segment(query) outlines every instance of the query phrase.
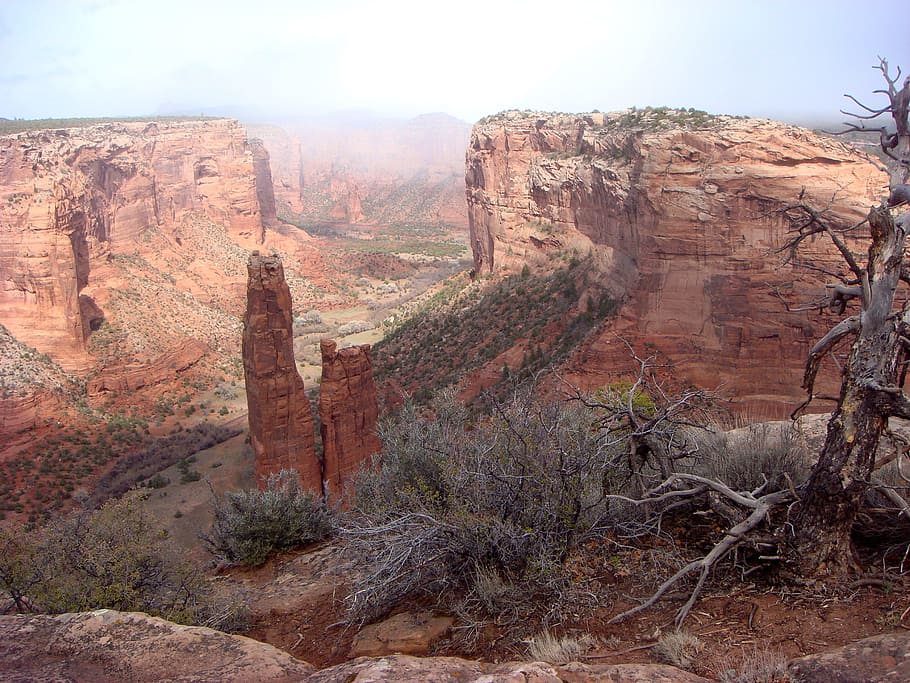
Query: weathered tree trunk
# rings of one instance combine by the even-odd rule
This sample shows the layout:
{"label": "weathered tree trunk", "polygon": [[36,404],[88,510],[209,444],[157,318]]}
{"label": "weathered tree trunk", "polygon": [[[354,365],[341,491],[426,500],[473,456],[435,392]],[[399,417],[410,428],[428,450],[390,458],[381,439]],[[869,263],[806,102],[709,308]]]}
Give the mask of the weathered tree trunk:
{"label": "weathered tree trunk", "polygon": [[[901,203],[899,188],[907,182],[910,141],[907,123],[907,101],[910,96],[910,79],[898,91],[888,73],[887,61],[882,60],[880,68],[889,85],[890,106],[877,110],[858,104],[876,116],[890,112],[897,129],[892,136],[881,128],[882,148],[896,162],[891,169],[891,194],[889,200],[869,211],[868,222],[872,239],[865,268],[861,268],[829,228],[825,229],[843,254],[861,287],[848,288],[850,298],[860,298],[861,313],[845,320],[816,345],[809,357],[804,385],[811,393],[820,358],[849,333],[856,333],[844,371],[838,407],[830,420],[825,445],[802,493],[796,524],[796,564],[803,577],[844,577],[855,568],[850,532],[871,480],[879,441],[891,416],[910,417],[910,402],[897,385],[898,364],[901,352],[907,348],[910,314],[907,303],[895,311],[895,293],[901,280],[910,281],[902,270],[906,234],[910,226],[909,211],[895,219],[896,209],[889,208]],[[875,118],[867,115],[852,115],[859,119]]]}
{"label": "weathered tree trunk", "polygon": [[852,568],[851,529],[872,475],[877,447],[891,411],[887,409],[896,389],[897,360],[901,349],[900,333],[901,317],[892,313],[894,295],[900,276],[905,237],[904,231],[896,226],[888,210],[880,206],[870,212],[869,219],[873,240],[869,253],[868,285],[864,284],[864,299],[859,333],[852,346],[844,373],[838,407],[829,423],[825,445],[805,487],[797,523],[797,549],[801,573],[805,576],[825,575],[842,576]]}

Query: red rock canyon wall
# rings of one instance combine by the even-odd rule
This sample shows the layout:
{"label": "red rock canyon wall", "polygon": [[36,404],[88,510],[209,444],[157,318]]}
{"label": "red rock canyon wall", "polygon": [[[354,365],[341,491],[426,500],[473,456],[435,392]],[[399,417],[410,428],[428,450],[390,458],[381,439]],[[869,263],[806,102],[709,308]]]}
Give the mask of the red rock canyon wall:
{"label": "red rock canyon wall", "polygon": [[[618,320],[605,328],[570,361],[569,378],[586,388],[602,385],[617,369],[629,367],[628,352],[617,336],[672,360],[680,377],[705,387],[720,387],[763,412],[784,412],[801,398],[800,382],[805,355],[810,345],[825,328],[826,320],[811,312],[789,313],[775,291],[790,299],[810,299],[823,292],[823,281],[803,269],[784,266],[778,250],[787,238],[788,225],[775,210],[803,196],[847,225],[863,217],[887,185],[886,176],[864,155],[849,146],[795,127],[764,120],[715,117],[693,123],[686,113],[671,113],[679,124],[628,115],[565,115],[507,112],[475,125],[466,158],[467,201],[475,268],[482,273],[513,271],[525,264],[546,264],[557,252],[589,254],[599,263],[605,288],[624,301]],[[805,259],[821,266],[840,263],[821,239],[802,253]]]}
{"label": "red rock canyon wall", "polygon": [[263,241],[263,228],[257,196],[253,154],[243,128],[232,119],[157,123],[108,123],[77,128],[23,132],[0,137],[0,316],[14,337],[64,362],[80,355],[94,320],[101,314],[92,300],[79,294],[90,281],[93,264],[114,251],[127,252],[139,247],[145,231],[155,227],[179,241],[174,229],[185,215],[195,211],[224,226],[232,240],[253,245]]}

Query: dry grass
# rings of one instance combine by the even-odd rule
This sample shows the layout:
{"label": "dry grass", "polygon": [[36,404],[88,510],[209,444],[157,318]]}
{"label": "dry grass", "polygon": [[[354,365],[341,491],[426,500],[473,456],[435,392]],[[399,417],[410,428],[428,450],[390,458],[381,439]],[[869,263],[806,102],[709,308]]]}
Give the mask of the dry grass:
{"label": "dry grass", "polygon": [[728,655],[720,661],[715,674],[721,683],[787,683],[792,680],[787,672],[787,660],[781,651],[771,649],[766,646],[760,647],[756,646],[749,650],[741,650],[737,656]]}
{"label": "dry grass", "polygon": [[698,656],[704,649],[704,643],[695,635],[685,630],[679,630],[663,635],[652,648],[653,653],[659,660],[682,669],[690,669]]}
{"label": "dry grass", "polygon": [[548,662],[554,664],[565,664],[577,660],[590,650],[595,644],[594,638],[587,634],[576,636],[566,635],[557,637],[545,629],[529,640],[528,654],[531,660]]}

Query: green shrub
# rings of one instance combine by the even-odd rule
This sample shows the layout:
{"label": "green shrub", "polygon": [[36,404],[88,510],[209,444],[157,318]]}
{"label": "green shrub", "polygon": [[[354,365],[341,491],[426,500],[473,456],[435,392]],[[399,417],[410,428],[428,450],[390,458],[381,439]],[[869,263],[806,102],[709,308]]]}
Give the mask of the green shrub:
{"label": "green shrub", "polygon": [[[52,613],[77,612],[101,608],[144,612],[184,623],[193,623],[204,618],[212,604],[203,575],[196,567],[179,558],[164,531],[156,527],[143,510],[136,495],[105,504],[95,512],[84,512],[52,522],[46,529],[29,531],[23,528],[12,532],[19,540],[19,575],[32,583],[27,591],[33,608]],[[31,566],[28,572],[22,566]]]}
{"label": "green shrub", "polygon": [[300,488],[295,471],[283,470],[268,476],[265,490],[228,491],[222,496],[213,495],[215,520],[211,529],[203,538],[204,545],[218,559],[229,564],[262,565],[271,554],[290,550],[329,537],[333,531],[333,513],[322,500]]}
{"label": "green shrub", "polygon": [[166,486],[170,483],[170,479],[164,476],[160,472],[147,481],[145,485],[148,488],[158,489],[162,488]]}

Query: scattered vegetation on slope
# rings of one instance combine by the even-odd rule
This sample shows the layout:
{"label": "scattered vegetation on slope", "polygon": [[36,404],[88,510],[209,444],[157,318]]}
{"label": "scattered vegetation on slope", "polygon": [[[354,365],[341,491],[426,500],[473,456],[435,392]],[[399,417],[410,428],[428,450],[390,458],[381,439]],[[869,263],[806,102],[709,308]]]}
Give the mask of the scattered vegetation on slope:
{"label": "scattered vegetation on slope", "polygon": [[[530,270],[487,284],[464,286],[463,281],[452,280],[374,347],[373,354],[376,375],[379,380],[393,379],[419,401],[426,401],[432,389],[456,383],[465,373],[482,366],[518,344],[523,348],[520,365],[502,368],[503,378],[522,382],[544,367],[557,364],[571,352],[587,333],[616,312],[619,302],[597,284],[595,270],[589,262],[572,259],[567,266],[551,273],[531,274]],[[578,306],[582,293],[586,293],[583,304]]]}
{"label": "scattered vegetation on slope", "polygon": [[[53,515],[63,510],[71,500],[99,505],[110,498],[120,496],[143,480],[195,453],[238,434],[242,430],[203,423],[166,437],[149,438],[147,422],[139,418],[122,415],[111,415],[95,429],[77,428],[60,429],[39,439],[28,452],[0,462],[0,520],[8,513],[24,514],[29,525],[45,524]],[[91,484],[97,472],[113,462],[113,466],[95,485]]]}
{"label": "scattered vegetation on slope", "polygon": [[86,611],[101,608],[144,612],[179,622],[229,628],[229,618],[238,612],[237,608],[217,604],[200,569],[180,558],[180,550],[170,542],[166,533],[152,522],[133,495],[107,504],[93,512],[83,511],[56,520],[46,528],[35,530],[9,525],[0,528],[0,591],[10,598],[18,610],[57,613]]}
{"label": "scattered vegetation on slope", "polygon": [[101,477],[95,487],[90,499],[96,505],[102,501],[121,496],[144,480],[179,462],[184,461],[200,451],[211,447],[237,435],[244,431],[239,427],[228,427],[207,422],[203,422],[187,429],[167,436],[151,440],[139,450],[119,459],[111,469]]}
{"label": "scattered vegetation on slope", "polygon": [[84,384],[70,376],[48,356],[16,340],[3,325],[0,325],[0,399],[23,396],[39,388],[47,389],[61,396],[72,398],[84,394]]}

